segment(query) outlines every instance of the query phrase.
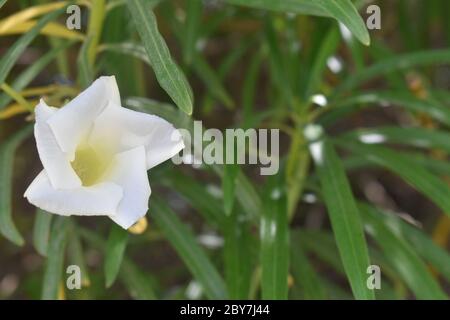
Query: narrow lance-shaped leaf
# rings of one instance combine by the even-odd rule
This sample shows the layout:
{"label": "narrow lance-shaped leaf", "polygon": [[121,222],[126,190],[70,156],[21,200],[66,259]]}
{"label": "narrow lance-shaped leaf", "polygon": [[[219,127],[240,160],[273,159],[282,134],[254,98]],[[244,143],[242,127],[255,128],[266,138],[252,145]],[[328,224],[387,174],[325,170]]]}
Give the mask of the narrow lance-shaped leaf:
{"label": "narrow lance-shaped leaf", "polygon": [[404,239],[397,237],[379,217],[379,213],[375,210],[368,206],[360,206],[361,211],[364,212],[364,218],[368,226],[367,230],[382,248],[386,256],[395,266],[400,277],[402,277],[414,293],[418,299],[446,299],[447,297],[433,277],[421,259],[417,255],[414,248],[410,247]]}
{"label": "narrow lance-shaped leaf", "polygon": [[201,17],[203,4],[201,0],[191,0],[186,2],[186,10],[185,39],[183,44],[184,46],[184,59],[187,64],[191,63],[196,50],[196,46],[198,37],[199,29],[201,22]]}
{"label": "narrow lance-shaped leaf", "polygon": [[151,285],[149,277],[141,270],[130,260],[125,258],[122,264],[120,274],[120,278],[127,288],[133,298],[143,300],[153,300],[157,298],[152,286]]}
{"label": "narrow lance-shaped leaf", "polygon": [[450,125],[450,112],[447,107],[433,100],[427,99],[420,99],[407,92],[401,91],[382,91],[378,92],[368,92],[360,94],[335,102],[331,109],[321,117],[320,122],[324,124],[329,124],[340,119],[346,115],[367,107],[380,107],[388,105],[396,105],[412,112],[422,112],[428,115],[432,118],[445,124]]}
{"label": "narrow lance-shaped leaf", "polygon": [[419,127],[404,127],[386,126],[384,127],[380,127],[365,129],[360,129],[344,133],[343,135],[339,136],[339,139],[350,140],[358,140],[363,143],[370,144],[380,144],[391,143],[409,145],[419,148],[432,149],[439,149],[444,150],[448,153],[450,153],[450,144],[449,133],[441,130],[432,130]]}
{"label": "narrow lance-shaped leaf", "polygon": [[312,0],[316,3],[321,6],[333,17],[337,20],[345,25],[356,37],[359,41],[365,45],[370,45],[370,37],[365,24],[363,20],[356,9],[353,4],[350,0]]}
{"label": "narrow lance-shaped leaf", "polygon": [[248,299],[249,297],[251,274],[256,256],[254,252],[257,250],[254,245],[252,235],[250,229],[250,225],[248,221],[240,221],[239,211],[235,209],[230,216],[226,217],[226,221],[224,224],[224,236],[225,240],[224,251],[224,261],[226,278],[230,299]]}
{"label": "narrow lance-shaped leaf", "polygon": [[[153,289],[152,284],[149,280],[148,271],[144,274],[131,260],[126,257],[124,257],[119,275],[120,279],[124,284],[133,298],[146,300],[155,299],[156,295]],[[96,233],[87,229],[79,228],[80,235],[91,245],[104,252],[106,247],[106,242]]]}
{"label": "narrow lance-shaped leaf", "polygon": [[314,142],[310,146],[311,153],[315,163],[319,178],[323,196],[328,212],[336,241],[345,271],[356,299],[374,299],[374,295],[373,291],[368,289],[366,285],[367,276],[366,272],[367,268],[370,264],[367,245],[364,235],[361,219],[350,186],[340,159],[330,142],[326,139]]}
{"label": "narrow lance-shaped leaf", "polygon": [[125,252],[128,240],[128,232],[114,224],[111,228],[110,231],[106,246],[105,260],[104,269],[106,281],[106,287],[110,287],[114,282],[119,272]]}
{"label": "narrow lance-shaped leaf", "polygon": [[277,178],[271,177],[268,181],[264,202],[263,214],[261,218],[260,232],[261,240],[261,258],[262,276],[261,283],[263,299],[287,299],[288,287],[289,249],[289,242],[287,202],[286,192],[283,189]]}
{"label": "narrow lance-shaped leaf", "polygon": [[26,48],[33,40],[39,33],[44,26],[49,22],[54,19],[62,13],[66,9],[64,8],[51,12],[42,17],[29,31],[18,39],[8,50],[3,56],[0,62],[0,84],[4,82],[8,74],[14,65]]}
{"label": "narrow lance-shaped leaf", "polygon": [[[13,81],[10,85],[15,91],[20,91],[26,87],[51,61],[55,59],[60,52],[74,44],[76,42],[68,41],[52,49],[35,61]],[[11,97],[4,93],[0,95],[0,109],[4,108],[11,100]]]}
{"label": "narrow lance-shaped leaf", "polygon": [[166,205],[165,205],[158,199],[153,198],[150,204],[150,211],[157,224],[167,239],[172,245],[191,272],[203,288],[207,297],[211,299],[225,299],[227,294],[224,282],[214,266],[210,261],[205,253],[198,244],[194,236],[178,218],[174,212]]}
{"label": "narrow lance-shaped leaf", "polygon": [[308,257],[301,246],[299,245],[301,241],[299,237],[293,234],[291,242],[292,243],[291,250],[291,267],[294,278],[294,284],[302,288],[304,299],[323,299],[327,298],[325,289],[322,284],[321,280],[314,267],[310,262]]}
{"label": "narrow lance-shaped leaf", "polygon": [[310,98],[311,95],[316,93],[322,79],[324,71],[326,70],[328,58],[335,52],[338,46],[339,42],[339,34],[337,28],[333,27],[327,34],[324,40],[323,40],[317,56],[314,61],[314,65],[313,66],[309,76],[308,84],[305,90],[305,98]]}
{"label": "narrow lance-shaped leaf", "polygon": [[17,132],[1,145],[0,146],[0,226],[0,233],[9,240],[18,245],[23,245],[24,240],[18,231],[12,220],[12,188],[14,156],[17,148],[32,132],[32,126],[27,126]]}
{"label": "narrow lance-shaped leaf", "polygon": [[339,144],[363,157],[368,161],[385,168],[398,175],[411,185],[429,198],[448,215],[450,215],[450,187],[442,179],[431,173],[421,165],[410,161],[408,155],[403,154],[381,146],[375,145],[368,145],[356,142],[345,140],[345,144],[343,141],[338,141]]}
{"label": "narrow lance-shaped leaf", "polygon": [[281,1],[267,0],[226,0],[227,3],[237,5],[247,6],[255,8],[284,12],[289,12],[312,15],[333,17],[334,18],[345,25],[356,37],[359,41],[366,45],[370,45],[370,37],[365,24],[363,20],[350,0],[285,0]]}
{"label": "narrow lance-shaped leaf", "polygon": [[50,241],[48,247],[48,256],[46,263],[41,297],[45,300],[53,300],[58,298],[58,294],[61,284],[63,271],[65,250],[67,242],[70,222],[68,217],[57,216],[51,230]]}
{"label": "narrow lance-shaped leaf", "polygon": [[68,249],[67,247],[69,264],[78,266],[80,268],[81,278],[81,285],[84,287],[89,287],[90,283],[89,273],[87,268],[85,256],[83,251],[83,247],[81,241],[78,231],[79,229],[77,225],[72,221],[71,226],[70,233],[68,241]]}
{"label": "narrow lance-shaped leaf", "polygon": [[94,73],[93,66],[89,62],[89,51],[90,43],[92,42],[92,38],[88,37],[83,43],[78,54],[77,63],[79,67],[78,81],[82,88],[86,88],[93,81],[94,77]]}
{"label": "narrow lance-shaped leaf", "polygon": [[435,64],[442,64],[450,62],[450,49],[440,49],[436,50],[431,50],[395,55],[394,57],[383,60],[369,67],[364,69],[349,77],[335,90],[335,95],[339,95],[371,79],[381,75],[391,73],[400,70],[405,70],[417,66],[423,66]]}
{"label": "narrow lance-shaped leaf", "polygon": [[237,150],[235,146],[229,150],[229,144],[225,143],[227,147],[226,148],[224,157],[226,158],[228,153],[234,155],[233,163],[229,164],[224,164],[223,169],[222,185],[223,195],[224,211],[226,215],[230,215],[233,209],[234,204],[235,196],[236,183],[237,177],[240,171],[239,166],[237,163]]}
{"label": "narrow lance-shaped leaf", "polygon": [[47,256],[47,251],[50,235],[52,216],[53,215],[49,213],[40,209],[39,208],[36,212],[35,220],[33,230],[33,244],[39,254],[43,256]]}
{"label": "narrow lance-shaped leaf", "polygon": [[173,60],[166,44],[157,27],[157,21],[155,16],[151,9],[149,4],[142,0],[129,0],[127,4],[136,27],[146,50],[157,79],[162,88],[166,91],[178,107],[189,115],[192,114],[193,106],[193,98],[192,91],[184,75],[178,66]]}
{"label": "narrow lance-shaped leaf", "polygon": [[374,212],[374,216],[379,220],[387,227],[389,227],[390,231],[398,237],[403,239],[409,243],[419,255],[432,265],[439,273],[449,281],[450,281],[450,253],[435,243],[430,236],[425,233],[425,231],[403,219],[399,215],[389,212],[383,211],[378,208],[372,208],[377,212],[376,217]]}
{"label": "narrow lance-shaped leaf", "polygon": [[227,3],[234,5],[240,5],[260,9],[276,11],[283,12],[293,12],[302,14],[322,16],[327,16],[328,14],[323,7],[319,5],[313,0],[286,0],[282,1],[262,0],[226,0]]}

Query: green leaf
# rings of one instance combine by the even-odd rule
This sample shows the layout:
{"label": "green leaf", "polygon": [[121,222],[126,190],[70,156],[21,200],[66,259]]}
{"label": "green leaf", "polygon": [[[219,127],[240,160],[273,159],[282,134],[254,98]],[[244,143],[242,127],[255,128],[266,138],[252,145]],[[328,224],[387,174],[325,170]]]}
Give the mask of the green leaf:
{"label": "green leaf", "polygon": [[[126,106],[130,107],[130,108],[157,115],[172,123],[175,127],[187,129],[193,137],[193,120],[185,114],[176,109],[172,106],[167,104],[144,98],[129,98],[124,101]],[[251,219],[256,220],[260,215],[262,211],[262,201],[257,191],[253,185],[241,170],[236,177],[236,197],[242,207]],[[212,169],[221,179],[223,175],[223,166],[217,165],[211,165]]]}
{"label": "green leaf", "polygon": [[114,282],[119,272],[125,252],[128,240],[128,232],[114,224],[111,227],[109,235],[106,246],[105,259],[104,269],[105,275],[106,287],[109,288]]}
{"label": "green leaf", "polygon": [[326,10],[321,6],[317,4],[314,0],[286,0],[282,1],[262,0],[226,0],[226,2],[233,5],[237,5],[250,7],[260,9],[276,11],[283,12],[293,12],[302,14],[322,16],[327,16],[328,14]]}
{"label": "green leaf", "polygon": [[427,269],[427,267],[417,255],[414,248],[410,246],[405,240],[397,236],[390,229],[395,226],[386,225],[384,220],[379,218],[379,212],[368,206],[360,206],[361,212],[364,212],[364,216],[365,220],[368,225],[367,229],[369,234],[374,238],[381,247],[387,257],[394,265],[400,277],[407,283],[418,299],[447,299],[446,295],[442,290],[431,274]]}
{"label": "green leaf", "polygon": [[343,147],[348,149],[363,157],[368,161],[385,168],[400,176],[407,182],[430,199],[447,214],[450,215],[450,186],[441,179],[428,171],[422,166],[410,161],[408,156],[381,146],[363,144],[346,140],[345,142],[341,141],[336,141]]}
{"label": "green leaf", "polygon": [[223,228],[225,221],[225,217],[221,203],[218,199],[213,197],[204,184],[200,183],[196,180],[184,174],[175,171],[161,180],[162,184],[175,190],[201,214],[208,223],[219,228]]}
{"label": "green leaf", "polygon": [[12,190],[14,157],[17,147],[32,133],[33,127],[31,126],[27,126],[17,132],[0,145],[0,225],[0,233],[9,240],[19,246],[23,245],[24,240],[17,229],[12,220]]}
{"label": "green leaf", "polygon": [[167,239],[172,245],[193,275],[201,285],[207,297],[211,299],[225,299],[227,295],[225,284],[223,280],[212,263],[210,261],[205,253],[198,244],[192,232],[181,222],[177,216],[168,206],[164,204],[158,199],[153,198],[150,204],[150,213]]}
{"label": "green leaf", "polygon": [[57,216],[52,227],[50,239],[47,252],[48,256],[46,263],[41,297],[45,300],[53,300],[58,298],[58,294],[62,279],[64,260],[64,255],[68,237],[68,233],[70,222],[68,217]]}
{"label": "green leaf", "polygon": [[27,47],[34,39],[40,32],[43,27],[49,22],[57,17],[63,12],[67,9],[64,7],[62,8],[51,12],[45,15],[37,21],[37,23],[27,32],[18,39],[8,50],[3,56],[0,61],[0,84],[3,83],[16,62]]}
{"label": "green leaf", "polygon": [[367,46],[370,45],[370,37],[366,27],[365,23],[354,6],[350,0],[312,0],[319,5],[333,17],[337,20],[345,25],[356,37],[360,42]]}
{"label": "green leaf", "polygon": [[[128,291],[133,298],[147,300],[156,299],[156,295],[153,289],[148,273],[145,273],[136,266],[131,260],[124,256],[119,275],[120,279],[128,289]],[[106,248],[106,243],[97,233],[85,228],[79,228],[80,235],[91,245],[104,252]]]}
{"label": "green leaf", "polygon": [[375,211],[372,215],[387,227],[398,237],[403,239],[409,243],[415,251],[434,267],[442,275],[450,282],[450,254],[443,248],[439,246],[422,230],[403,219],[397,214],[385,211],[378,208],[372,208],[377,211],[377,215],[375,217]]}
{"label": "green leaf", "polygon": [[294,283],[302,288],[304,295],[304,299],[326,299],[326,291],[314,267],[310,262],[309,259],[300,245],[301,241],[297,233],[293,233],[291,240],[291,267],[294,278]]}
{"label": "green leaf", "polygon": [[193,106],[193,100],[192,91],[184,75],[176,64],[172,59],[168,48],[164,40],[158,31],[156,18],[154,14],[150,9],[146,1],[140,0],[129,0],[127,4],[132,16],[134,22],[148,55],[149,59],[160,85],[169,95],[178,107],[189,115],[192,114]]}
{"label": "green leaf", "polygon": [[432,130],[419,127],[392,127],[388,126],[386,127],[381,127],[366,129],[361,129],[348,132],[340,136],[339,139],[350,139],[354,141],[357,140],[364,143],[370,144],[391,143],[408,145],[421,148],[440,149],[450,153],[450,134],[447,132],[436,130]]}
{"label": "green leaf", "polygon": [[319,178],[324,199],[328,212],[336,241],[343,264],[355,298],[360,299],[374,299],[374,292],[366,287],[366,272],[367,268],[370,264],[367,245],[363,232],[363,228],[358,210],[347,178],[342,163],[332,145],[328,140],[324,139],[323,141],[314,142],[310,146],[311,153],[315,163]]}
{"label": "green leaf", "polygon": [[425,66],[429,65],[450,63],[450,49],[440,49],[438,50],[429,50],[398,55],[394,57],[386,59],[360,71],[349,77],[335,90],[335,95],[338,95],[350,90],[355,87],[364,83],[369,80],[381,75],[388,74],[400,70],[410,69],[416,66]]}
{"label": "green leaf", "polygon": [[336,50],[338,46],[340,38],[337,28],[333,27],[327,34],[325,39],[322,42],[320,48],[316,57],[314,63],[308,79],[305,97],[308,98],[317,92],[325,70],[327,66],[327,60]]}
{"label": "green leaf", "polygon": [[354,6],[350,0],[285,0],[281,1],[265,0],[226,0],[227,3],[237,5],[247,6],[255,8],[277,11],[284,12],[289,12],[312,15],[333,17],[338,21],[344,24],[363,44],[368,45],[370,44],[370,37],[364,22]]}
{"label": "green leaf", "polygon": [[269,178],[264,197],[264,208],[260,226],[261,246],[261,258],[262,276],[261,283],[263,299],[287,299],[288,289],[289,249],[289,241],[287,203],[287,199],[285,191],[275,177],[273,176]]}
{"label": "green leaf", "polygon": [[235,197],[236,182],[237,176],[239,172],[239,166],[236,164],[224,164],[223,171],[224,173],[222,179],[223,201],[224,207],[224,211],[226,215],[230,215],[233,209]]}
{"label": "green leaf", "polygon": [[228,109],[232,109],[234,106],[234,102],[225,88],[222,83],[218,75],[201,55],[196,55],[194,59],[193,67],[198,76],[201,78],[205,85],[214,97],[224,104]]}
{"label": "green leaf", "polygon": [[70,232],[68,246],[68,257],[69,263],[73,265],[77,265],[80,269],[81,277],[81,285],[84,287],[88,287],[90,284],[90,280],[85,258],[81,241],[80,237],[78,233],[79,227],[72,221]]}
{"label": "green leaf", "polygon": [[230,299],[248,299],[249,297],[251,274],[254,263],[256,259],[255,254],[256,248],[252,236],[249,221],[240,221],[240,217],[236,209],[231,215],[227,217],[224,228],[224,236],[225,240],[224,251],[224,262],[227,286]]}
{"label": "green leaf", "polygon": [[38,253],[43,256],[47,256],[47,251],[50,235],[51,226],[52,214],[40,209],[37,209],[35,219],[33,230],[33,244]]}
{"label": "green leaf", "polygon": [[184,52],[184,59],[187,64],[190,64],[192,61],[196,50],[196,46],[201,22],[201,18],[203,5],[201,0],[191,0],[186,2],[186,17],[184,39],[183,46]]}
{"label": "green leaf", "polygon": [[81,87],[84,88],[88,87],[94,80],[94,72],[93,67],[89,61],[89,51],[90,45],[92,41],[92,37],[87,37],[83,43],[80,49],[77,60],[77,64],[79,68],[78,81]]}
{"label": "green leaf", "polygon": [[128,259],[124,259],[123,263],[121,268],[120,275],[121,280],[125,285],[133,298],[143,300],[153,300],[157,298],[152,286],[149,278],[144,272]]}
{"label": "green leaf", "polygon": [[[69,47],[75,43],[75,41],[67,41],[62,44],[52,49],[35,61],[13,81],[10,85],[15,91],[20,91],[25,88],[47,65],[57,57],[59,53]],[[0,109],[4,108],[11,100],[10,96],[6,94],[2,94],[0,97]]]}
{"label": "green leaf", "polygon": [[382,107],[388,105],[396,105],[412,112],[422,112],[427,114],[434,119],[450,126],[450,110],[445,106],[433,100],[427,99],[420,99],[407,92],[397,92],[383,91],[381,92],[371,92],[359,94],[340,101],[335,102],[331,109],[325,115],[321,117],[320,122],[328,125],[335,121],[352,112],[371,106]]}
{"label": "green leaf", "polygon": [[0,0],[0,10],[3,6],[7,1],[8,0]]}

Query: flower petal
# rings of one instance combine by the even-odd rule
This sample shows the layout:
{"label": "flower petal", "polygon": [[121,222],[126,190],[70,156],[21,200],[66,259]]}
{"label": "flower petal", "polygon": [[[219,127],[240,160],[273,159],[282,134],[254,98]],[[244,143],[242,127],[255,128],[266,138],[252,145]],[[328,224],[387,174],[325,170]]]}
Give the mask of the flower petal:
{"label": "flower petal", "polygon": [[75,188],[80,187],[82,183],[70,164],[70,161],[68,155],[62,151],[58,144],[52,131],[46,121],[58,111],[58,109],[48,106],[41,98],[40,102],[35,109],[36,122],[34,128],[34,132],[39,156],[49,179],[54,188]]}
{"label": "flower petal", "polygon": [[89,187],[82,187],[71,189],[56,189],[52,186],[44,169],[34,180],[27,189],[24,195],[30,203],[40,208],[49,212],[61,215],[109,215],[115,212],[123,194],[121,187],[111,182],[100,183]]}
{"label": "flower petal", "polygon": [[71,160],[73,160],[76,148],[80,141],[87,136],[95,119],[111,101],[115,106],[120,106],[120,96],[116,81],[114,76],[108,77],[103,76],[94,81],[90,86],[71,101],[57,112],[47,121],[52,130],[61,149],[69,155]]}
{"label": "flower petal", "polygon": [[110,216],[112,220],[121,226],[122,228],[127,229],[145,215],[148,210],[148,202],[151,192],[146,170],[146,157],[144,147],[142,146],[120,153],[115,156],[115,166],[112,173],[112,181],[123,188],[123,196],[114,215]]}
{"label": "flower petal", "polygon": [[157,116],[131,110],[126,108],[109,105],[97,118],[90,136],[90,143],[97,144],[112,140],[116,142],[119,151],[129,150],[138,146],[144,145],[146,153],[146,168],[149,169],[171,158],[184,148],[184,144],[180,133],[167,121]]}

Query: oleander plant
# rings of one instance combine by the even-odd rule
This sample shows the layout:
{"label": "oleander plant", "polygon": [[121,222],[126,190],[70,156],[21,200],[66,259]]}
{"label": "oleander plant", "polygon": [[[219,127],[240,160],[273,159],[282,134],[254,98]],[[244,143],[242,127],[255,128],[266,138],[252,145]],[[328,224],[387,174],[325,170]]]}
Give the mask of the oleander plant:
{"label": "oleander plant", "polygon": [[[74,1],[0,0],[0,299],[393,299],[448,299],[450,292],[450,91],[450,2],[446,0],[84,0]],[[224,133],[231,129],[244,134],[244,147],[222,151],[230,161],[201,161],[215,136],[216,152],[232,139]],[[265,150],[246,144],[251,132],[274,133]],[[247,161],[256,155],[260,162]]]}

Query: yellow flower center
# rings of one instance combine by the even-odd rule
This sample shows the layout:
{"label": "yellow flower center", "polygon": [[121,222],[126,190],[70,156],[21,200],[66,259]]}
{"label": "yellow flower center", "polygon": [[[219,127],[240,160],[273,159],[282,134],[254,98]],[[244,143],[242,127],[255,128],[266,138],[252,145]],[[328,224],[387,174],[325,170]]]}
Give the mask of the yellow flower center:
{"label": "yellow flower center", "polygon": [[93,185],[99,181],[106,172],[108,168],[110,163],[110,159],[103,155],[95,151],[91,146],[86,145],[82,145],[77,148],[75,155],[75,159],[71,163],[72,167],[82,182],[82,186],[89,186]]}

